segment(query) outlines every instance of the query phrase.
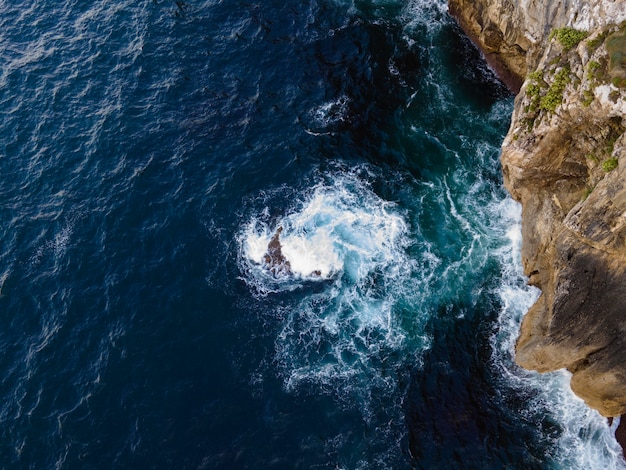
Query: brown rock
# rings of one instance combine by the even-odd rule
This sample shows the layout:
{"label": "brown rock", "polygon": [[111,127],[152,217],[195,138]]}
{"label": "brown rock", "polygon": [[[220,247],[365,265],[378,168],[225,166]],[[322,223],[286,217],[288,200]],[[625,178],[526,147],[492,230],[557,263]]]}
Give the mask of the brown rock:
{"label": "brown rock", "polygon": [[[542,372],[566,368],[572,372],[571,388],[591,406],[606,416],[626,415],[626,135],[626,87],[618,88],[605,68],[612,61],[603,38],[626,37],[620,22],[626,20],[623,4],[609,0],[582,0],[575,5],[567,2],[494,0],[449,0],[450,10],[470,37],[482,48],[488,61],[512,89],[526,78],[516,99],[510,130],[503,144],[501,158],[505,185],[515,199],[522,203],[522,262],[530,283],[540,288],[542,294],[523,319],[516,349],[516,361],[524,367]],[[576,26],[587,29],[590,38],[598,39],[592,48],[583,41],[569,50],[549,36],[553,28]]]}
{"label": "brown rock", "polygon": [[289,274],[291,271],[291,267],[290,263],[282,253],[282,247],[280,243],[280,235],[282,232],[283,228],[279,227],[270,241],[268,245],[268,250],[264,257],[264,261],[267,269],[268,269],[274,274]]}

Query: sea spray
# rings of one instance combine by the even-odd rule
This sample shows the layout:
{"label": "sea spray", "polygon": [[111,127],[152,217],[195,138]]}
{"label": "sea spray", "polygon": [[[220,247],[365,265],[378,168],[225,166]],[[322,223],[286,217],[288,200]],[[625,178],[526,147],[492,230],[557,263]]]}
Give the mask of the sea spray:
{"label": "sea spray", "polygon": [[[300,196],[284,214],[268,220],[269,208],[261,208],[242,229],[240,236],[242,270],[246,273],[245,280],[255,292],[263,296],[298,290],[299,295],[291,301],[282,316],[284,325],[277,340],[277,353],[284,368],[287,388],[293,389],[301,382],[325,384],[359,376],[379,375],[372,363],[384,359],[386,355],[402,347],[404,334],[399,326],[395,304],[407,293],[403,292],[418,264],[407,255],[409,228],[399,207],[382,199],[373,192],[366,179],[358,175],[359,171],[350,170],[326,175],[325,179]],[[291,265],[290,272],[275,276],[262,261],[268,246],[278,227],[282,228],[280,235],[282,252]]]}
{"label": "sea spray", "polygon": [[[210,2],[85,3],[15,2],[0,5],[3,69],[0,79],[1,198],[0,337],[0,453],[3,465],[16,468],[151,467],[220,468],[508,468],[588,468],[593,460],[610,469],[621,462],[605,422],[567,395],[567,375],[541,377],[514,367],[512,350],[519,319],[536,294],[526,286],[513,245],[519,242],[519,209],[503,191],[497,154],[512,107],[512,99],[447,17],[445,0]],[[280,227],[279,242],[290,269],[270,271],[264,256]]]}
{"label": "sea spray", "polygon": [[544,374],[523,370],[514,363],[514,346],[519,330],[521,319],[540,294],[537,289],[526,285],[521,266],[521,206],[508,198],[497,213],[509,228],[506,233],[509,243],[503,246],[500,253],[506,268],[502,272],[502,282],[497,292],[502,302],[502,308],[492,336],[492,365],[499,373],[499,386],[520,392],[528,399],[518,411],[521,419],[539,423],[549,419],[558,431],[551,435],[555,449],[546,463],[547,468],[608,469],[625,469],[621,455],[622,451],[614,436],[614,431],[608,425],[607,420],[591,409],[571,391],[569,384],[571,374],[566,371],[560,371]]}

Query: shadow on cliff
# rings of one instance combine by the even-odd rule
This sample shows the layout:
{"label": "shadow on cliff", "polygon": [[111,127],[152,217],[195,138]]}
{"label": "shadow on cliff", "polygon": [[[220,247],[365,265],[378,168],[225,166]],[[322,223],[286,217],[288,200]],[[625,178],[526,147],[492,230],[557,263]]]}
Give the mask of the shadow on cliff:
{"label": "shadow on cliff", "polygon": [[500,80],[496,74],[487,64],[482,54],[455,22],[443,31],[443,46],[446,51],[444,65],[449,75],[452,86],[456,87],[457,93],[464,99],[481,109],[488,109],[499,100],[514,96],[510,89]]}

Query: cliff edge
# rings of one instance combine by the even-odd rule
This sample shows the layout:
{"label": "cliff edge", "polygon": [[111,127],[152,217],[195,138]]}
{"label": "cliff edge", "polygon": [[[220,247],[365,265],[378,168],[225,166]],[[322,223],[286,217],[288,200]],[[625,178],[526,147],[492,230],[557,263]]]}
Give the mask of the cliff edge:
{"label": "cliff edge", "polygon": [[592,407],[609,417],[626,414],[626,7],[622,0],[565,0],[561,2],[542,0],[515,2],[508,0],[449,0],[450,11],[469,35],[477,41],[494,67],[517,94],[510,129],[503,143],[501,156],[505,185],[514,198],[522,203],[522,262],[530,283],[540,288],[543,293],[524,317],[516,347],[516,361],[525,368],[544,372],[565,368],[572,372],[571,388]]}

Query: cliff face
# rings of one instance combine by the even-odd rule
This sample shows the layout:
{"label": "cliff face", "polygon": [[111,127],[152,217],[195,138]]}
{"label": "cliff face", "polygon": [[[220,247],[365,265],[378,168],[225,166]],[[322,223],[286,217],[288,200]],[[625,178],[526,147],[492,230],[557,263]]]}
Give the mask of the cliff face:
{"label": "cliff face", "polygon": [[480,45],[488,61],[512,89],[517,92],[529,71],[535,70],[544,51],[550,33],[553,29],[568,26],[583,30],[593,31],[612,23],[616,24],[626,19],[626,9],[622,0],[561,0],[557,2],[548,0],[449,0],[449,12],[455,16],[466,33]]}
{"label": "cliff face", "polygon": [[523,367],[543,372],[565,368],[573,372],[571,388],[589,404],[606,416],[618,416],[626,413],[626,15],[623,1],[597,0],[552,2],[544,0],[514,2],[507,0],[450,0],[450,8],[461,24],[499,64],[497,68],[524,79],[516,100],[511,126],[502,146],[502,164],[506,188],[523,205],[522,236],[522,262],[530,283],[540,288],[543,293],[524,318],[516,348],[516,360]]}
{"label": "cliff face", "polygon": [[[626,45],[626,28],[608,27],[596,31],[569,49],[555,37],[549,41],[535,71],[530,73],[517,99],[511,128],[503,144],[502,161],[505,183],[511,194],[523,204],[523,233],[522,262],[531,283],[542,289],[542,295],[524,318],[516,350],[517,363],[527,368],[544,372],[566,367],[573,373],[572,389],[605,416],[617,416],[626,412],[626,139],[624,133],[626,126],[626,48],[614,52],[613,44]],[[563,30],[574,36],[583,35],[570,30]]]}

